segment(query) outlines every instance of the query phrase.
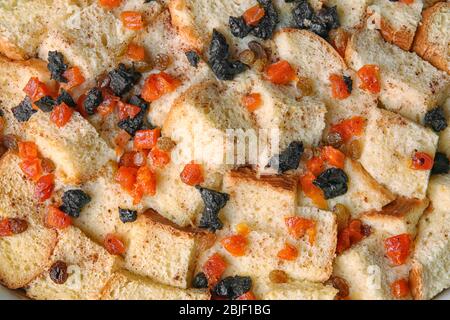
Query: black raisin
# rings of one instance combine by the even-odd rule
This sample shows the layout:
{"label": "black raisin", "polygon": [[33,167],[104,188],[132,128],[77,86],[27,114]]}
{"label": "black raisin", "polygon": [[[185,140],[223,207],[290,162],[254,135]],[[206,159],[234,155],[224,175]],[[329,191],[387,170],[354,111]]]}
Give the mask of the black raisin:
{"label": "black raisin", "polygon": [[62,204],[59,209],[61,210],[70,216],[75,218],[79,217],[81,211],[85,205],[91,201],[91,197],[83,191],[79,189],[75,189],[71,190],[65,191],[62,197]]}
{"label": "black raisin", "polygon": [[445,174],[449,173],[450,167],[450,162],[447,156],[441,152],[437,152],[434,159],[434,164],[432,170],[431,169],[431,174]]}
{"label": "black raisin", "polygon": [[218,217],[219,212],[226,204],[229,199],[229,194],[223,193],[199,186],[197,184],[196,188],[200,193],[205,206],[204,210],[201,217],[199,227],[208,229],[214,232],[223,228],[223,224]]}
{"label": "black raisin", "polygon": [[229,24],[230,30],[233,35],[234,36],[240,38],[244,38],[249,34],[252,29],[251,27],[246,24],[242,16],[240,17],[230,17],[229,20]]}
{"label": "black raisin", "polygon": [[35,105],[39,107],[39,109],[43,111],[44,112],[51,112],[56,105],[56,103],[54,99],[52,97],[48,96],[44,96],[37,101],[36,100]]}
{"label": "black raisin", "polygon": [[249,32],[256,37],[266,40],[271,38],[279,21],[278,13],[277,12],[273,5],[272,0],[258,0],[258,3],[265,9],[265,14],[261,21]]}
{"label": "black raisin", "polygon": [[312,8],[309,3],[305,0],[303,0],[294,8],[293,13],[294,22],[296,27],[301,29],[305,29],[310,27],[312,20],[313,16],[315,16],[315,14]]}
{"label": "black raisin", "polygon": [[324,193],[325,199],[331,199],[337,197],[346,193],[348,189],[348,177],[346,173],[342,169],[336,168],[329,168],[320,174],[313,182],[313,184],[321,189]]}
{"label": "black raisin", "polygon": [[58,260],[50,267],[49,274],[50,278],[54,283],[59,284],[63,284],[67,281],[68,277],[67,269],[67,265],[65,262]]}
{"label": "black raisin", "polygon": [[133,210],[119,208],[119,214],[120,220],[124,223],[132,222],[136,221],[137,217],[137,211]]}
{"label": "black raisin", "polygon": [[139,107],[141,110],[146,111],[149,109],[149,103],[143,99],[142,98],[140,95],[134,95],[129,99],[128,103]]}
{"label": "black raisin", "polygon": [[85,110],[88,115],[93,115],[95,114],[98,107],[103,101],[103,96],[101,91],[97,88],[91,88],[93,89],[89,90],[84,101],[83,105]]}
{"label": "black raisin", "polygon": [[110,81],[109,86],[116,96],[121,96],[130,91],[133,86],[139,81],[141,77],[141,73],[137,72],[134,67],[128,68],[123,64],[119,64],[118,68],[112,71],[108,74]]}
{"label": "black raisin", "polygon": [[339,28],[340,24],[336,6],[330,7],[323,6],[321,10],[317,13],[317,17],[326,25],[328,30]]}
{"label": "black raisin", "polygon": [[250,277],[245,276],[230,276],[223,279],[217,283],[213,290],[216,295],[221,297],[225,297],[229,299],[235,299],[241,296],[247,292],[251,290],[252,285],[252,281]]}
{"label": "black raisin", "polygon": [[136,131],[140,130],[146,127],[155,128],[150,123],[146,122],[146,113],[149,108],[149,104],[139,96],[135,95],[130,98],[129,103],[141,108],[141,111],[133,118],[128,117],[128,118],[119,121],[118,127],[124,130],[133,137],[135,135]]}
{"label": "black raisin", "polygon": [[196,68],[197,68],[200,61],[200,58],[196,51],[187,51],[185,54],[190,65]]}
{"label": "black raisin", "polygon": [[427,112],[424,119],[425,121],[425,125],[432,128],[435,132],[439,132],[442,131],[447,128],[448,125],[445,116],[444,111],[442,107],[437,107]]}
{"label": "black raisin", "polygon": [[284,151],[277,155],[271,158],[267,166],[277,170],[279,174],[290,170],[294,170],[298,168],[301,157],[304,150],[303,143],[298,141],[292,141],[289,145]]}
{"label": "black raisin", "polygon": [[201,289],[202,288],[207,288],[208,286],[208,281],[206,277],[205,273],[201,272],[197,274],[196,274],[193,280],[192,286],[195,288]]}
{"label": "black raisin", "polygon": [[308,30],[314,33],[323,38],[326,38],[328,35],[329,30],[327,27],[327,25],[316,16],[314,16],[312,20],[312,22]]}
{"label": "black raisin", "polygon": [[351,93],[353,88],[353,81],[351,77],[347,76],[343,76],[344,82],[346,85],[348,92]]}
{"label": "black raisin", "polygon": [[63,89],[61,89],[60,93],[56,100],[56,104],[58,105],[62,103],[64,103],[68,106],[72,108],[76,108],[77,106],[71,95],[65,90]]}
{"label": "black raisin", "polygon": [[214,73],[219,80],[232,80],[238,74],[243,72],[247,69],[246,65],[239,61],[232,61],[228,60],[229,56],[229,47],[224,36],[215,29],[213,31],[213,35],[209,50],[209,60],[211,68]]}
{"label": "black raisin", "polygon": [[31,101],[29,97],[25,97],[23,101],[17,106],[13,108],[12,109],[13,114],[16,119],[20,122],[25,122],[29,120],[33,114],[37,112],[38,111],[34,109],[33,110]]}
{"label": "black raisin", "polygon": [[48,62],[47,67],[51,74],[51,79],[53,79],[59,82],[66,83],[67,83],[67,79],[63,76],[63,74],[67,69],[68,65],[64,63],[64,59],[63,55],[59,52],[55,51],[49,51],[48,54]]}

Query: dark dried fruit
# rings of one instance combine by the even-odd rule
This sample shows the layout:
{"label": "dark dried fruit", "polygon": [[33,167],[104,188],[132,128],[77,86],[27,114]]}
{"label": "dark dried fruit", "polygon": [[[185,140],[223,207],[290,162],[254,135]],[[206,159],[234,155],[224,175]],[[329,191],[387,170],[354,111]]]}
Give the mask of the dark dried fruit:
{"label": "dark dried fruit", "polygon": [[204,203],[205,207],[201,217],[199,227],[202,228],[206,228],[214,232],[223,228],[223,224],[218,217],[219,212],[226,204],[229,199],[229,195],[225,193],[218,192],[210,189],[201,187],[202,186],[197,185],[196,188],[200,193]]}
{"label": "dark dried fruit", "polygon": [[12,109],[13,114],[16,119],[20,122],[25,122],[29,120],[33,114],[37,112],[38,111],[34,109],[33,110],[31,101],[29,97],[25,97],[23,101],[17,106],[13,108]]}
{"label": "dark dried fruit", "polygon": [[252,28],[246,24],[242,16],[240,17],[230,17],[229,20],[229,24],[230,30],[233,35],[234,36],[240,38],[245,38],[250,32]]}
{"label": "dark dried fruit", "polygon": [[119,208],[119,214],[120,220],[124,223],[132,222],[136,221],[137,217],[137,211],[133,210]]}
{"label": "dark dried fruit", "polygon": [[139,107],[141,110],[146,111],[149,109],[149,103],[144,100],[140,95],[134,95],[129,99],[128,103]]}
{"label": "dark dried fruit", "polygon": [[431,171],[431,174],[445,174],[449,173],[450,166],[450,162],[447,156],[441,152],[437,152],[434,159],[434,163],[433,167]]}
{"label": "dark dried fruit", "polygon": [[349,93],[351,93],[353,89],[353,81],[351,77],[347,76],[343,76],[344,82],[345,83]]}
{"label": "dark dried fruit", "polygon": [[229,47],[224,36],[215,29],[213,31],[213,35],[209,50],[209,60],[212,70],[216,76],[220,80],[232,80],[238,74],[242,73],[247,69],[246,65],[239,61],[229,61]]}
{"label": "dark dried fruit", "polygon": [[344,298],[348,297],[349,293],[349,287],[347,283],[344,279],[341,278],[336,276],[332,276],[328,281],[328,283],[332,285],[334,288],[338,290],[337,296],[340,298]]}
{"label": "dark dried fruit", "polygon": [[45,96],[35,102],[35,105],[39,107],[39,109],[43,111],[44,112],[51,112],[56,105],[56,103],[54,99],[52,97],[48,96]]}
{"label": "dark dried fruit", "polygon": [[258,0],[258,3],[264,8],[265,12],[265,16],[261,20],[258,25],[249,32],[256,37],[266,40],[271,38],[279,21],[278,13],[275,9],[271,0]]}
{"label": "dark dried fruit", "polygon": [[294,22],[296,27],[302,29],[306,29],[326,39],[330,30],[337,28],[340,26],[336,7],[329,7],[323,6],[319,12],[315,13],[312,8],[306,0],[303,0],[294,8],[293,13]]}
{"label": "dark dried fruit", "polygon": [[202,288],[207,288],[208,286],[208,281],[206,277],[205,273],[201,272],[197,274],[196,274],[193,280],[192,286],[195,288],[201,289]]}
{"label": "dark dried fruit", "polygon": [[448,125],[445,116],[444,111],[442,107],[437,107],[427,112],[424,119],[425,123],[425,125],[432,128],[435,132],[439,132],[442,131],[447,128]]}
{"label": "dark dried fruit", "polygon": [[49,51],[48,54],[48,62],[47,67],[51,74],[51,79],[53,79],[59,82],[66,83],[67,83],[67,79],[63,76],[64,73],[67,69],[68,65],[64,63],[64,57],[60,52],[54,51]]}
{"label": "dark dried fruit", "polygon": [[331,199],[337,197],[346,193],[348,189],[348,185],[347,184],[349,180],[347,175],[342,169],[336,168],[329,168],[320,174],[313,182],[313,184],[321,189],[324,193],[325,199]]}
{"label": "dark dried fruit", "polygon": [[282,153],[271,158],[267,167],[269,167],[277,170],[278,173],[283,173],[290,170],[294,170],[298,168],[301,157],[304,150],[302,142],[296,141],[292,141],[289,145]]}
{"label": "dark dried fruit", "polygon": [[62,199],[63,204],[62,204],[59,209],[64,212],[70,216],[75,218],[79,217],[81,211],[85,205],[91,201],[91,197],[83,191],[79,189],[75,189],[64,192]]}
{"label": "dark dried fruit", "polygon": [[5,147],[9,150],[16,151],[18,150],[18,137],[12,134],[6,134],[8,135],[4,135],[1,137],[1,141],[4,147]]}
{"label": "dark dried fruit", "polygon": [[84,108],[87,114],[89,115],[93,115],[95,114],[98,107],[103,101],[103,96],[101,91],[97,88],[91,88],[93,89],[89,90],[83,103]]}
{"label": "dark dried fruit", "polygon": [[68,277],[67,269],[67,265],[65,262],[58,260],[50,267],[49,274],[50,278],[54,283],[59,284],[63,284],[67,281]]}
{"label": "dark dried fruit", "polygon": [[28,224],[26,220],[15,218],[10,218],[12,219],[8,219],[10,229],[13,234],[19,234],[25,232],[28,228]]}
{"label": "dark dried fruit", "polygon": [[252,281],[250,277],[236,276],[231,276],[223,279],[217,283],[213,290],[216,295],[221,297],[225,297],[229,299],[235,299],[239,297],[247,292],[251,290],[252,285]]}
{"label": "dark dried fruit", "polygon": [[118,68],[112,71],[108,74],[110,81],[109,86],[116,96],[121,96],[130,91],[135,84],[139,81],[141,77],[141,73],[137,72],[134,67],[128,68],[123,64],[119,64]]}
{"label": "dark dried fruit", "polygon": [[258,59],[263,59],[267,60],[269,58],[265,47],[257,41],[250,41],[248,44],[249,49],[255,54]]}
{"label": "dark dried fruit", "polygon": [[339,28],[340,24],[336,6],[331,7],[323,6],[320,11],[316,15],[321,22],[325,24],[328,30]]}
{"label": "dark dried fruit", "polygon": [[64,103],[68,106],[72,108],[76,108],[77,105],[76,104],[72,97],[66,90],[62,89],[61,89],[60,93],[56,100],[56,105],[61,105],[59,104]]}
{"label": "dark dried fruit", "polygon": [[188,51],[185,53],[188,60],[191,66],[195,67],[196,69],[198,66],[199,61],[200,63],[200,58],[196,51]]}
{"label": "dark dried fruit", "polygon": [[132,136],[134,136],[137,131],[143,129],[145,127],[154,128],[151,124],[146,122],[146,113],[149,107],[149,104],[139,96],[135,95],[130,98],[129,103],[141,108],[141,111],[133,118],[128,117],[128,118],[122,120],[118,122],[118,127],[122,129]]}
{"label": "dark dried fruit", "polygon": [[306,29],[310,27],[312,22],[312,19],[315,14],[312,8],[308,2],[309,1],[303,0],[294,8],[293,13],[294,22],[296,27],[302,29]]}

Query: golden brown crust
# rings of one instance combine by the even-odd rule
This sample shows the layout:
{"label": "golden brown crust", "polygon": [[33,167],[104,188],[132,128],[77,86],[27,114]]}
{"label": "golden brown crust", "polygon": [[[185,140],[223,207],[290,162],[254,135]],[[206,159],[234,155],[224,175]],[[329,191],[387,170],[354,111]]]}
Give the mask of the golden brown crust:
{"label": "golden brown crust", "polygon": [[381,33],[383,37],[386,41],[394,44],[406,51],[410,51],[414,38],[414,32],[408,29],[404,26],[397,30],[392,27],[386,20],[382,18],[381,21]]}
{"label": "golden brown crust", "polygon": [[450,75],[450,68],[448,64],[446,52],[439,52],[439,48],[437,48],[435,44],[429,42],[428,39],[429,27],[430,29],[433,22],[434,14],[438,13],[442,8],[446,7],[450,7],[450,3],[446,2],[439,2],[433,6],[423,11],[422,16],[422,23],[419,25],[414,43],[413,50],[420,56],[425,60],[429,61],[433,65],[437,68],[441,70],[445,71]]}
{"label": "golden brown crust", "polygon": [[429,201],[426,199],[421,200],[414,198],[399,197],[389,204],[383,207],[381,211],[372,210],[364,214],[367,216],[379,215],[396,217],[400,218],[403,217],[411,210],[415,207],[421,205],[425,201]]}
{"label": "golden brown crust", "polygon": [[249,182],[258,183],[262,183],[267,184],[276,189],[279,189],[295,193],[297,189],[297,177],[290,175],[262,175],[259,177],[253,169],[243,167],[236,170],[231,170],[229,174],[229,179],[245,180]]}
{"label": "golden brown crust", "polygon": [[409,275],[409,282],[412,295],[415,300],[423,300],[424,298],[424,294],[423,290],[424,286],[423,279],[423,267],[420,263],[416,262],[413,262],[413,265]]}
{"label": "golden brown crust", "polygon": [[0,53],[13,60],[24,60],[28,58],[25,52],[10,42],[6,38],[2,37],[0,37]]}

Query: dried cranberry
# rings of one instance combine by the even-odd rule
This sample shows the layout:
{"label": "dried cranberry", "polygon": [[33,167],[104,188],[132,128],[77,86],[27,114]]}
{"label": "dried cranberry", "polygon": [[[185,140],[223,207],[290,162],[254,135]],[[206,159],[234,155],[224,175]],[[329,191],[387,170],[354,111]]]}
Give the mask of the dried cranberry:
{"label": "dried cranberry", "polygon": [[198,67],[198,63],[200,62],[200,58],[196,51],[188,51],[185,53],[189,63],[190,63],[190,65],[196,68]]}
{"label": "dried cranberry", "polygon": [[199,228],[206,228],[214,232],[223,228],[223,224],[218,217],[219,212],[226,204],[229,199],[229,194],[223,193],[206,188],[201,187],[197,184],[196,188],[200,193],[203,200],[205,207],[200,221]]}
{"label": "dried cranberry", "polygon": [[76,104],[72,97],[66,90],[62,89],[61,89],[60,93],[56,100],[56,105],[61,105],[59,104],[64,103],[68,106],[72,108],[76,108],[77,105]]}
{"label": "dried cranberry", "polygon": [[93,89],[89,90],[83,103],[84,109],[85,109],[87,114],[89,115],[93,115],[95,114],[98,107],[103,101],[103,96],[101,91],[97,88],[91,88]]}
{"label": "dried cranberry", "polygon": [[141,73],[137,72],[134,67],[128,68],[123,64],[119,64],[118,68],[112,71],[108,74],[110,81],[109,86],[116,96],[121,96],[130,91],[133,86],[139,81],[141,77]]}
{"label": "dried cranberry", "polygon": [[67,280],[68,279],[67,266],[65,262],[58,260],[50,267],[49,274],[50,278],[54,283],[59,284],[64,284]]}
{"label": "dried cranberry", "polygon": [[289,145],[282,153],[271,158],[267,166],[276,169],[279,173],[283,173],[290,170],[294,170],[298,168],[301,157],[304,150],[302,142],[296,141],[292,141]]}
{"label": "dried cranberry", "polygon": [[246,277],[240,276],[231,276],[223,279],[217,283],[213,290],[216,295],[221,297],[225,297],[229,299],[235,299],[241,296],[250,290],[252,286],[252,281],[250,277],[244,276]]}
{"label": "dried cranberry", "polygon": [[447,156],[441,152],[437,152],[434,159],[434,164],[432,170],[431,169],[431,174],[445,174],[449,173],[450,167],[450,162]]}
{"label": "dried cranberry", "polygon": [[119,214],[120,220],[124,223],[132,222],[136,221],[137,217],[137,211],[133,210],[119,208]]}
{"label": "dried cranberry", "polygon": [[207,288],[208,286],[208,281],[206,276],[204,272],[199,272],[201,273],[196,274],[193,280],[193,282],[192,284],[193,288],[199,288],[197,289],[203,288]]}
{"label": "dried cranberry", "polygon": [[59,52],[55,51],[49,51],[48,54],[48,62],[47,67],[51,74],[51,79],[53,79],[59,82],[66,83],[67,83],[67,79],[63,76],[64,73],[67,69],[68,65],[64,63],[64,59],[63,55]]}
{"label": "dried cranberry", "polygon": [[60,206],[60,210],[64,212],[70,216],[75,218],[79,217],[81,211],[85,205],[91,201],[91,197],[83,191],[79,189],[67,190],[69,191],[64,192],[62,199],[63,204]]}
{"label": "dried cranberry", "polygon": [[427,112],[424,119],[425,123],[425,125],[432,128],[435,132],[439,132],[442,131],[447,128],[448,124],[442,107],[437,107]]}
{"label": "dried cranberry", "polygon": [[320,174],[313,182],[313,184],[321,189],[324,193],[325,199],[331,199],[339,196],[345,194],[348,190],[348,186],[347,184],[349,180],[347,174],[341,169],[337,168],[329,168]]}
{"label": "dried cranberry", "polygon": [[35,105],[39,107],[39,109],[43,111],[44,112],[51,112],[56,105],[56,103],[54,99],[52,97],[48,96],[44,96],[37,101],[36,100]]}
{"label": "dried cranberry", "polygon": [[25,122],[29,120],[33,114],[37,112],[38,111],[32,108],[32,104],[30,99],[27,95],[24,99],[19,105],[13,108],[12,109],[13,114],[16,119],[20,122]]}

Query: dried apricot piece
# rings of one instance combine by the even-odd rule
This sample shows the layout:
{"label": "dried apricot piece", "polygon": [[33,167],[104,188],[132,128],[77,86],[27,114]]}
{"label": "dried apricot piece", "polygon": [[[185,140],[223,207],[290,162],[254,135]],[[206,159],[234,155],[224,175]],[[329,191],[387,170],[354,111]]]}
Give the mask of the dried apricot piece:
{"label": "dried apricot piece", "polygon": [[246,10],[242,16],[246,24],[250,26],[254,26],[258,25],[258,24],[265,15],[265,12],[264,8],[258,5],[256,5]]}
{"label": "dried apricot piece", "polygon": [[143,18],[141,13],[134,11],[123,11],[120,16],[122,23],[123,24],[125,28],[132,30],[140,30],[144,28],[144,23]]}
{"label": "dried apricot piece", "polygon": [[227,264],[220,254],[216,253],[211,256],[208,259],[203,266],[202,269],[205,274],[207,279],[208,279],[208,283],[210,287],[214,287],[215,285],[220,279],[225,271]]}
{"label": "dried apricot piece", "polygon": [[250,93],[252,94],[245,95],[242,99],[242,105],[247,108],[247,109],[249,112],[253,112],[259,108],[261,107],[262,101],[261,94],[257,93]]}
{"label": "dried apricot piece", "polygon": [[281,60],[275,63],[274,63],[267,67],[266,74],[268,80],[275,84],[282,85],[287,85],[292,81],[296,79],[296,72],[292,66],[285,60]]}
{"label": "dried apricot piece", "polygon": [[50,198],[53,192],[54,188],[54,176],[53,174],[49,174],[39,178],[35,186],[35,197],[39,200],[37,201],[42,202]]}
{"label": "dried apricot piece", "polygon": [[45,219],[45,223],[47,227],[58,229],[62,229],[66,228],[71,225],[72,221],[71,217],[59,209],[53,206],[49,206],[47,212],[46,218]]}
{"label": "dried apricot piece", "polygon": [[180,177],[183,183],[192,186],[198,185],[204,182],[203,171],[202,167],[200,164],[190,163],[185,166],[183,170],[180,174]]}
{"label": "dried apricot piece", "polygon": [[51,121],[58,127],[60,128],[65,126],[70,120],[73,114],[73,109],[68,106],[64,103],[62,103],[54,108],[50,116]]}
{"label": "dried apricot piece", "polygon": [[116,235],[112,234],[107,234],[104,240],[104,246],[105,248],[110,254],[115,255],[121,255],[125,253],[125,246],[121,239]]}
{"label": "dried apricot piece", "polygon": [[277,256],[279,259],[291,261],[295,260],[298,256],[298,249],[292,245],[288,243],[285,243],[284,247],[278,252]]}
{"label": "dried apricot piece", "polygon": [[407,234],[403,234],[395,236],[385,239],[384,243],[386,254],[390,260],[394,265],[401,265],[405,263],[409,255],[411,243],[411,237]]}
{"label": "dried apricot piece", "polygon": [[245,255],[245,252],[247,247],[248,241],[246,237],[239,234],[237,235],[233,235],[225,238],[221,240],[221,243],[224,248],[233,256],[237,257]]}

